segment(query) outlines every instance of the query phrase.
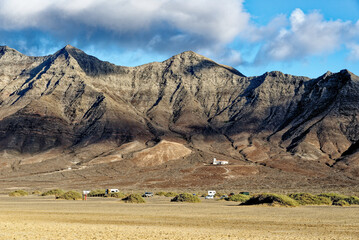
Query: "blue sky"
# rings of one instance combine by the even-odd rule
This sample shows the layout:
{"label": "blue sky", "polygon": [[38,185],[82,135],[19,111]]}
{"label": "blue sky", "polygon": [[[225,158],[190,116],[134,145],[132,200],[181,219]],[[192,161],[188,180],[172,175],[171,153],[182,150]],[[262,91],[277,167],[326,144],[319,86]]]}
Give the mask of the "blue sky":
{"label": "blue sky", "polygon": [[208,57],[220,63],[232,66],[247,76],[260,75],[267,71],[277,70],[290,74],[317,77],[328,71],[336,72],[346,68],[359,75],[359,0],[290,0],[227,0],[223,1],[213,0],[52,0],[0,0],[0,45],[7,45],[25,54],[38,56],[51,54],[68,44],[75,46],[96,57],[119,65],[134,66],[154,61],[162,61],[174,55],[187,50],[191,50]]}

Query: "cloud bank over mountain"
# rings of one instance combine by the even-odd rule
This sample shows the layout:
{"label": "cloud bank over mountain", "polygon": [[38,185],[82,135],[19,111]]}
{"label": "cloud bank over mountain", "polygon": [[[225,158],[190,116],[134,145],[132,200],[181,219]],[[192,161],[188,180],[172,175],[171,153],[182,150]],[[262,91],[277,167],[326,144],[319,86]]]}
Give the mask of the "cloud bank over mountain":
{"label": "cloud bank over mountain", "polygon": [[5,0],[0,2],[0,29],[7,31],[16,31],[26,29],[31,29],[38,31],[48,32],[58,38],[68,41],[75,40],[83,44],[87,42],[95,41],[115,43],[121,46],[146,48],[155,51],[169,51],[176,52],[191,49],[197,49],[216,51],[223,50],[248,24],[250,15],[243,10],[242,1],[229,0],[220,4],[215,0],[180,0],[171,1],[167,0],[116,0],[112,1],[96,0],[74,0],[46,1],[32,0],[24,2],[19,0]]}
{"label": "cloud bank over mountain", "polygon": [[168,57],[182,51],[193,50],[227,64],[237,67],[241,65],[252,66],[261,66],[273,63],[282,63],[302,61],[313,56],[328,56],[340,53],[348,61],[359,61],[359,22],[352,20],[343,20],[336,18],[329,19],[319,10],[305,11],[295,7],[291,12],[279,13],[268,23],[257,23],[255,14],[246,9],[246,0],[228,0],[221,2],[214,0],[115,0],[110,1],[100,0],[50,0],[46,1],[34,0],[23,1],[19,0],[0,0],[0,44],[9,45],[31,55],[42,55],[49,54],[65,44],[70,43],[96,54],[96,48],[102,49],[104,55],[108,56],[117,51],[123,54],[122,59],[132,53],[131,59],[136,63],[148,62],[151,58],[158,61],[158,56]]}

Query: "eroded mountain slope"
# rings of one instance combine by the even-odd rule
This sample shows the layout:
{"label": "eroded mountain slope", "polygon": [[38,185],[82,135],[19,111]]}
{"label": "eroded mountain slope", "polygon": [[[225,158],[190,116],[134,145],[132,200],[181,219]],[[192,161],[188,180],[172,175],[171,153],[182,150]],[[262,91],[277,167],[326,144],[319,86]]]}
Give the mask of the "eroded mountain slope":
{"label": "eroded mountain slope", "polygon": [[[175,56],[163,62],[156,62],[136,67],[117,66],[88,55],[69,45],[54,54],[43,57],[28,57],[8,47],[0,47],[0,169],[1,179],[16,184],[46,183],[71,185],[82,184],[100,185],[117,184],[139,188],[144,186],[159,187],[229,186],[301,188],[333,186],[358,187],[358,171],[357,150],[359,145],[358,120],[359,78],[346,70],[336,73],[327,73],[316,79],[288,75],[280,72],[271,72],[255,77],[246,77],[235,69],[216,63],[209,59],[190,51]],[[221,167],[207,166],[214,157],[231,161],[230,165]]]}

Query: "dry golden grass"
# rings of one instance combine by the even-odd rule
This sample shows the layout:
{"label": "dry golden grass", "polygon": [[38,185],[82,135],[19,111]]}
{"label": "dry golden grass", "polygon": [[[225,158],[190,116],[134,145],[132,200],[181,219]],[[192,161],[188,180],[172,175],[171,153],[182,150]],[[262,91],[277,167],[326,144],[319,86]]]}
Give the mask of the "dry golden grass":
{"label": "dry golden grass", "polygon": [[0,199],[0,239],[358,239],[359,233],[359,207],[313,206],[298,207],[294,208],[254,206],[238,206],[237,203],[223,201],[205,200],[198,204],[170,202],[168,198],[156,196],[148,199],[146,204],[128,204],[122,203],[117,199],[92,198],[87,201],[76,201],[56,200],[51,197],[28,196],[23,198],[13,198],[3,195]]}

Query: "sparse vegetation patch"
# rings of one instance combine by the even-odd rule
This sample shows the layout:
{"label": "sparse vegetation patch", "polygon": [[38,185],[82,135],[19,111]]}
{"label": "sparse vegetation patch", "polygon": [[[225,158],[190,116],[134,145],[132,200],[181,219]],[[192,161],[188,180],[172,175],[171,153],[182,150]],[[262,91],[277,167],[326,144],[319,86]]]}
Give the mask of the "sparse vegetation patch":
{"label": "sparse vegetation patch", "polygon": [[249,199],[241,204],[242,205],[253,205],[266,204],[276,206],[274,205],[284,206],[288,206],[292,207],[300,205],[295,200],[285,195],[275,194],[267,193],[263,193],[265,194],[260,194],[253,196]]}
{"label": "sparse vegetation patch", "polygon": [[141,195],[137,194],[131,194],[121,200],[125,201],[123,202],[130,203],[145,203],[145,201],[142,197]]}
{"label": "sparse vegetation patch", "polygon": [[90,191],[91,192],[87,195],[90,197],[104,197],[106,193],[106,190],[104,189],[98,189]]}
{"label": "sparse vegetation patch", "polygon": [[295,200],[301,205],[331,205],[332,203],[331,199],[327,197],[323,196],[314,195],[309,193],[294,193],[287,195],[291,198]]}
{"label": "sparse vegetation patch", "polygon": [[178,195],[177,193],[173,192],[168,192],[163,196],[168,197],[174,197]]}
{"label": "sparse vegetation patch", "polygon": [[178,195],[177,193],[173,192],[167,192],[162,191],[158,192],[154,195],[161,196],[170,197],[174,197]]}
{"label": "sparse vegetation patch", "polygon": [[14,191],[10,193],[9,192],[9,196],[14,197],[18,197],[27,196],[28,194],[29,193],[23,190],[17,190],[15,191]]}
{"label": "sparse vegetation patch", "polygon": [[115,193],[110,193],[106,196],[108,197],[119,198],[121,198],[121,199],[126,197],[126,194],[119,192],[113,192]]}
{"label": "sparse vegetation patch", "polygon": [[343,206],[350,206],[350,205],[347,201],[343,200],[337,200],[339,201],[335,201],[334,200],[333,205],[345,207]]}
{"label": "sparse vegetation patch", "polygon": [[61,195],[64,194],[64,191],[60,189],[53,189],[48,191],[47,191],[41,194],[41,196],[47,196],[54,195],[56,197]]}
{"label": "sparse vegetation patch", "polygon": [[78,200],[82,199],[82,195],[78,192],[74,191],[69,191],[60,195],[56,196],[56,199],[75,200]]}
{"label": "sparse vegetation patch", "polygon": [[228,197],[225,198],[226,201],[244,202],[248,201],[250,198],[250,196],[241,194],[236,194],[238,195],[232,195]]}
{"label": "sparse vegetation patch", "polygon": [[183,202],[196,203],[200,202],[200,199],[196,196],[192,194],[186,193],[182,193],[176,196],[172,199],[171,198],[171,202]]}
{"label": "sparse vegetation patch", "polygon": [[32,192],[32,195],[39,195],[39,196],[43,193],[41,191],[37,190],[36,190]]}
{"label": "sparse vegetation patch", "polygon": [[359,198],[355,196],[348,196],[340,194],[334,193],[324,193],[317,196],[319,196],[327,197],[327,198],[331,199],[333,205],[338,205],[337,203],[341,201],[345,201],[346,202],[350,205],[359,205]]}

